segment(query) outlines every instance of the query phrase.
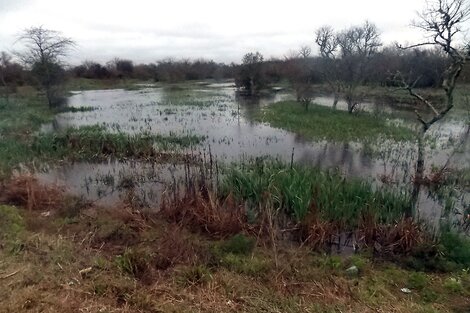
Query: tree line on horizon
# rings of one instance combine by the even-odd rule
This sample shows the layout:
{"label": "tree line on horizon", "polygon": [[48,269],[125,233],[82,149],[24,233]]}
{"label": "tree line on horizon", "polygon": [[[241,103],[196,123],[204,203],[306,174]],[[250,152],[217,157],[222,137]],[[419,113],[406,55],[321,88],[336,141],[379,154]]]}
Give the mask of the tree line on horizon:
{"label": "tree line on horizon", "polygon": [[[32,85],[48,91],[55,85],[69,78],[108,80],[132,79],[173,83],[191,80],[220,79],[234,79],[237,87],[253,95],[273,84],[288,81],[293,88],[299,101],[309,104],[313,92],[312,85],[324,84],[337,100],[340,96],[348,102],[348,108],[352,111],[358,101],[355,90],[361,85],[384,86],[396,86],[396,73],[417,88],[434,88],[442,86],[444,72],[449,64],[449,56],[439,47],[426,47],[418,46],[411,49],[403,49],[397,43],[385,46],[381,43],[380,32],[374,24],[367,21],[361,25],[357,25],[338,31],[329,26],[323,26],[315,31],[311,47],[305,45],[281,58],[271,58],[267,60],[258,52],[245,53],[240,63],[224,64],[201,58],[192,60],[167,58],[154,63],[138,64],[129,59],[115,58],[103,64],[95,61],[88,60],[77,66],[68,66],[62,59],[75,44],[70,38],[63,37],[57,32],[39,27],[28,28],[19,39],[24,42],[26,49],[22,52],[12,54],[0,52],[0,83],[4,94],[14,92],[17,86]],[[35,49],[38,43],[53,47],[60,42],[59,49],[48,55],[38,55],[39,49]],[[464,68],[459,81],[466,83],[470,82],[470,69]],[[318,47],[319,55],[312,55],[312,47]],[[48,95],[48,99],[55,95]]]}
{"label": "tree line on horizon", "polygon": [[[129,59],[115,58],[105,63],[87,60],[76,66],[64,66],[63,71],[69,77],[93,79],[131,79],[152,80],[164,82],[177,82],[189,80],[244,78],[241,76],[254,64],[260,64],[260,85],[273,83],[277,83],[283,80],[292,80],[293,72],[307,69],[312,83],[325,83],[324,73],[327,63],[320,55],[302,54],[303,50],[306,46],[301,46],[298,52],[293,52],[281,58],[271,58],[267,60],[258,52],[250,52],[244,55],[241,63],[218,63],[212,60],[202,58],[194,59],[179,59],[168,58],[152,63],[143,63],[137,64]],[[390,45],[384,47],[374,55],[367,67],[367,82],[384,86],[389,85],[392,73],[398,70],[405,71],[412,77],[420,77],[419,87],[438,87],[442,79],[442,72],[447,63],[445,54],[436,49],[417,48],[410,50],[403,50],[395,45]],[[15,60],[14,56],[4,51],[0,53],[0,84],[5,85],[15,85],[19,86],[33,84],[34,80],[31,76],[31,70],[19,60]],[[462,80],[470,81],[470,71]],[[249,57],[258,54],[258,58]]]}

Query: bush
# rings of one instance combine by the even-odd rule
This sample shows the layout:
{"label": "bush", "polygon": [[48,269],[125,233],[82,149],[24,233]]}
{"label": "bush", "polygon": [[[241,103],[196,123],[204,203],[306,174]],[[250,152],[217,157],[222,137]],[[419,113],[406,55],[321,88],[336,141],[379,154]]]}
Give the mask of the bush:
{"label": "bush", "polygon": [[441,233],[440,242],[444,249],[443,251],[445,258],[456,263],[465,267],[470,266],[470,240],[462,236],[447,229]]}

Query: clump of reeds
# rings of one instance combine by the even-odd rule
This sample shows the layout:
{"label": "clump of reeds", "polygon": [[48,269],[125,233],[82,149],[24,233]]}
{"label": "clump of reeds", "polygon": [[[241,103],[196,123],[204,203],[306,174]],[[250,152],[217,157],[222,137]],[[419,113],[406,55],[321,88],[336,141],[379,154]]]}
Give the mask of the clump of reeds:
{"label": "clump of reeds", "polygon": [[14,176],[0,186],[0,202],[26,207],[29,210],[47,210],[59,208],[64,199],[64,188],[55,184],[49,185],[41,184],[35,176],[31,174],[20,174]]}
{"label": "clump of reeds", "polygon": [[387,224],[399,220],[410,205],[409,196],[401,193],[385,189],[374,189],[370,183],[355,179],[346,179],[336,172],[321,171],[317,169],[298,166],[289,167],[280,163],[269,162],[244,165],[240,167],[233,167],[228,170],[223,180],[219,193],[223,196],[231,193],[237,200],[246,202],[251,209],[256,210],[260,203],[269,200],[287,216],[300,223],[309,215],[312,205],[317,208],[317,215],[319,219],[337,224],[345,230],[352,230],[358,227],[361,216],[369,212],[374,212],[374,216],[379,223]]}
{"label": "clump of reeds", "polygon": [[188,192],[180,198],[170,200],[169,198],[162,200],[161,212],[168,220],[211,235],[217,237],[223,237],[236,234],[243,230],[243,226],[246,222],[246,215],[242,206],[236,203],[230,195],[221,200],[214,196],[212,193],[199,190],[195,190],[192,192]]}

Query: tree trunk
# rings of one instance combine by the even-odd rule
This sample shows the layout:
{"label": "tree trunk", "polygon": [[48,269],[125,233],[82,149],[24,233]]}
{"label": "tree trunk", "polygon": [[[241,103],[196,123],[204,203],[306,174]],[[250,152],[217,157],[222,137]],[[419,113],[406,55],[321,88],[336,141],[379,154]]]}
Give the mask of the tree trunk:
{"label": "tree trunk", "polygon": [[424,136],[426,131],[423,127],[423,130],[419,132],[418,143],[418,154],[416,162],[415,173],[413,184],[413,188],[411,198],[411,202],[410,210],[412,211],[405,212],[406,217],[412,217],[416,211],[418,206],[419,196],[420,191],[424,176],[425,164],[425,158]]}
{"label": "tree trunk", "polygon": [[334,98],[333,105],[333,109],[336,110],[338,101],[339,101],[339,94],[338,92],[334,92]]}

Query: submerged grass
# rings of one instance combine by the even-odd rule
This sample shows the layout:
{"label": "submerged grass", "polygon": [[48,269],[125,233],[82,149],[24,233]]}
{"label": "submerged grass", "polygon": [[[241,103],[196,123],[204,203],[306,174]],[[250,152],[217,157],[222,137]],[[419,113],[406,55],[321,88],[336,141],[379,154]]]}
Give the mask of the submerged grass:
{"label": "submerged grass", "polygon": [[390,125],[385,115],[375,115],[365,112],[361,112],[350,114],[344,111],[336,110],[330,108],[312,104],[306,112],[304,105],[293,101],[285,101],[272,104],[260,111],[255,117],[256,120],[262,122],[268,122],[271,126],[285,129],[299,134],[308,139],[320,140],[324,139],[333,141],[344,142],[355,141],[369,139],[387,138],[397,140],[413,140],[413,130],[402,126]]}
{"label": "submerged grass", "polygon": [[232,194],[235,198],[248,202],[251,210],[257,211],[259,204],[268,201],[298,222],[302,221],[310,213],[318,214],[323,220],[338,223],[352,229],[357,227],[361,216],[372,215],[380,223],[389,224],[399,220],[410,206],[409,195],[383,189],[375,191],[370,183],[357,179],[345,179],[339,173],[332,171],[322,171],[318,169],[296,165],[291,167],[281,163],[268,161],[267,163],[255,163],[248,165],[231,167],[227,172],[220,188],[221,195]]}
{"label": "submerged grass", "polygon": [[113,157],[119,159],[133,158],[146,159],[153,159],[159,156],[160,151],[182,147],[187,147],[198,144],[205,139],[202,137],[191,135],[180,136],[174,135],[167,136],[144,134],[131,135],[123,133],[111,133],[101,126],[84,126],[77,128],[70,128],[62,132],[46,134],[40,134],[35,137],[33,141],[32,148],[36,155],[55,158],[91,159],[97,159],[109,157]]}
{"label": "submerged grass", "polygon": [[[88,126],[77,128],[72,128],[56,133],[40,133],[40,126],[53,120],[54,114],[59,113],[62,109],[50,109],[41,97],[34,94],[30,95],[17,94],[9,99],[0,98],[0,176],[8,176],[12,169],[19,164],[32,162],[36,160],[41,161],[50,161],[68,159],[90,159],[97,160],[109,157],[114,157],[120,159],[129,158],[154,159],[162,156],[160,152],[187,147],[201,143],[205,138],[200,136],[190,135],[156,135],[142,134],[130,135],[122,133],[112,133],[99,126]],[[84,108],[79,110],[88,110],[91,108]]]}
{"label": "submerged grass", "polygon": [[144,81],[136,79],[99,79],[77,78],[71,78],[66,81],[65,86],[65,90],[91,90],[114,89],[122,88],[125,89],[129,89],[140,88],[135,84],[142,83],[154,83],[151,81]]}

